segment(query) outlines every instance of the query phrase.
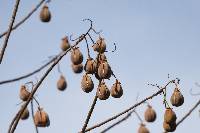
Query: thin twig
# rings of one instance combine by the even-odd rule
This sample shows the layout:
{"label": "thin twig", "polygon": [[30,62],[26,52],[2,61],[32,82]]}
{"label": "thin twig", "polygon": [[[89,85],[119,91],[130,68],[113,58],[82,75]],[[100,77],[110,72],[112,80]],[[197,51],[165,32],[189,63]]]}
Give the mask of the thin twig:
{"label": "thin twig", "polygon": [[120,124],[126,120],[132,115],[133,111],[132,111],[129,113],[124,117],[118,121],[108,127],[99,133],[104,133],[108,131],[114,127]]}
{"label": "thin twig", "polygon": [[189,110],[189,112],[187,113],[177,122],[177,126],[183,122],[196,108],[200,105],[200,100]]}
{"label": "thin twig", "polygon": [[21,110],[21,108],[12,120],[11,124],[10,124],[8,129],[8,133],[11,131],[12,127],[15,122],[17,118],[20,113]]}
{"label": "thin twig", "polygon": [[38,89],[40,85],[41,85],[44,80],[53,69],[59,62],[70,50],[78,45],[90,31],[92,27],[90,27],[86,33],[81,35],[78,41],[76,41],[74,45],[64,52],[57,58],[56,59],[53,64],[49,67],[45,73],[41,78],[37,84],[36,84],[34,88],[31,92],[28,99],[25,103],[22,109],[22,112],[20,112],[19,117],[17,117],[16,121],[12,127],[12,129],[10,133],[14,133],[15,130],[18,124],[23,111],[24,111],[26,107],[27,107],[31,100],[34,95]]}
{"label": "thin twig", "polygon": [[82,129],[81,133],[85,133],[85,129],[86,129],[90,119],[95,106],[97,101],[98,97],[99,96],[95,95],[93,102],[89,111],[86,119]]}
{"label": "thin twig", "polygon": [[3,57],[7,46],[8,42],[12,29],[15,19],[18,9],[18,8],[20,1],[21,0],[16,0],[16,1],[12,15],[11,21],[9,25],[8,31],[5,38],[2,49],[0,55],[0,65],[2,63]]}
{"label": "thin twig", "polygon": [[169,81],[162,89],[161,89],[155,93],[148,97],[137,103],[125,110],[119,113],[114,116],[109,118],[106,120],[91,127],[86,129],[85,132],[91,131],[92,130],[105,124],[119,117],[124,114],[125,114],[134,109],[138,106],[146,102],[146,101],[151,99],[162,93],[163,93],[163,91],[169,84],[174,82],[174,80]]}
{"label": "thin twig", "polygon": [[[12,27],[12,30],[15,30],[16,29],[22,24],[35,12],[45,1],[46,0],[42,0],[37,4],[39,5],[35,5],[37,6],[31,10],[27,15],[28,16],[26,16],[20,21],[15,25]],[[7,34],[8,32],[8,30],[4,32],[0,35],[0,39],[1,38]]]}
{"label": "thin twig", "polygon": [[39,133],[38,127],[35,125],[34,120],[34,109],[33,100],[31,100],[31,111],[33,122],[35,129],[36,133]]}
{"label": "thin twig", "polygon": [[31,72],[21,76],[15,78],[2,81],[0,81],[0,85],[4,84],[18,81],[29,77],[39,72],[45,68],[50,64],[56,60],[56,58],[60,56],[61,54],[60,52],[58,55],[53,58],[43,65],[37,69]]}

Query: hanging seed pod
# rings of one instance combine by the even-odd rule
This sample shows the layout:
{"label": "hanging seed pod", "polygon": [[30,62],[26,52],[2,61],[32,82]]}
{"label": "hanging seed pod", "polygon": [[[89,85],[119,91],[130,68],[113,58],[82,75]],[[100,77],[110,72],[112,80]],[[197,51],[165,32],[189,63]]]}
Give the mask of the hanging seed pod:
{"label": "hanging seed pod", "polygon": [[94,87],[93,81],[92,80],[90,76],[86,74],[84,75],[83,76],[81,83],[81,87],[84,92],[88,93],[92,91]]}
{"label": "hanging seed pod", "polygon": [[48,114],[41,108],[39,108],[35,114],[34,117],[34,122],[37,127],[48,127],[50,124],[50,122]]}
{"label": "hanging seed pod", "polygon": [[108,63],[109,62],[103,61],[105,62],[101,62],[98,68],[98,75],[100,79],[109,79],[111,76],[112,72],[110,67]]}
{"label": "hanging seed pod", "polygon": [[21,100],[26,101],[27,101],[30,94],[31,93],[27,90],[26,86],[22,85],[20,89],[20,94],[19,95]]}
{"label": "hanging seed pod", "polygon": [[73,64],[71,66],[74,73],[81,73],[83,71],[83,67],[82,63],[77,65]]}
{"label": "hanging seed pod", "polygon": [[150,131],[146,128],[145,124],[140,124],[140,126],[138,130],[138,133],[150,133]]}
{"label": "hanging seed pod", "polygon": [[107,59],[104,53],[100,53],[97,58],[98,58],[99,61],[107,61]]}
{"label": "hanging seed pod", "polygon": [[109,98],[110,94],[110,92],[108,88],[105,83],[106,82],[102,82],[98,87],[97,91],[97,95],[100,100],[105,100]]}
{"label": "hanging seed pod", "polygon": [[167,108],[164,115],[164,121],[167,123],[174,123],[175,122],[177,118],[175,113],[171,108]]}
{"label": "hanging seed pod", "polygon": [[181,106],[184,102],[184,98],[182,94],[181,93],[178,88],[175,88],[173,93],[170,99],[171,104],[176,107],[177,107]]}
{"label": "hanging seed pod", "polygon": [[49,6],[45,5],[41,8],[43,9],[40,11],[40,20],[43,22],[49,22],[51,19],[51,12],[50,12],[48,7]]}
{"label": "hanging seed pod", "polygon": [[111,88],[111,96],[115,98],[120,98],[123,94],[123,90],[121,84],[118,80],[116,80],[116,84],[115,82]]}
{"label": "hanging seed pod", "polygon": [[84,67],[84,69],[88,74],[92,74],[96,72],[97,70],[97,66],[96,61],[91,58],[89,58],[89,60],[88,58]]}
{"label": "hanging seed pod", "polygon": [[163,127],[166,132],[174,132],[176,129],[176,123],[175,122],[171,123],[169,123],[163,122]]}
{"label": "hanging seed pod", "polygon": [[67,50],[71,47],[67,36],[63,38],[62,41],[61,46],[60,46],[62,50],[62,51],[66,51]]}
{"label": "hanging seed pod", "polygon": [[96,51],[100,53],[104,53],[106,49],[106,44],[104,38],[99,37],[99,38],[96,42],[92,47],[93,47],[94,51]]}
{"label": "hanging seed pod", "polygon": [[57,83],[57,89],[61,91],[64,91],[67,87],[67,83],[65,77],[62,75],[61,75]]}
{"label": "hanging seed pod", "polygon": [[154,122],[156,119],[156,113],[154,109],[153,110],[152,106],[148,105],[148,106],[144,114],[145,120],[148,122]]}
{"label": "hanging seed pod", "polygon": [[[26,108],[22,114],[20,118],[22,119],[20,120],[24,120],[28,119],[29,115],[29,112],[27,108]],[[22,107],[23,107],[23,106],[22,105]]]}
{"label": "hanging seed pod", "polygon": [[82,63],[83,61],[83,55],[79,49],[78,48],[74,48],[73,50],[72,48],[71,56],[71,60],[73,64],[77,65]]}

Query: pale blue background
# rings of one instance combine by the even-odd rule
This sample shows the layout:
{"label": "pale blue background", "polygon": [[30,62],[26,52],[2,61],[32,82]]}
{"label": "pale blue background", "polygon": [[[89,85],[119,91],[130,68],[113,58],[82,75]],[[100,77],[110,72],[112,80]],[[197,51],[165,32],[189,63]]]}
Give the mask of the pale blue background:
{"label": "pale blue background", "polygon": [[[107,55],[113,70],[122,83],[124,90],[124,95],[120,100],[111,98],[106,101],[98,101],[90,122],[89,126],[101,121],[123,110],[135,103],[135,99],[138,91],[140,95],[138,101],[158,90],[147,85],[147,83],[157,83],[162,85],[167,82],[167,74],[170,73],[172,77],[179,77],[181,80],[181,90],[185,98],[185,102],[183,106],[179,108],[175,108],[178,118],[182,117],[194,103],[198,100],[199,96],[195,97],[190,96],[189,91],[192,87],[196,92],[200,92],[200,88],[196,87],[194,83],[200,81],[200,64],[199,60],[200,54],[200,7],[200,1],[196,0],[111,0],[52,0],[49,6],[52,16],[52,21],[48,24],[41,23],[39,20],[39,10],[24,24],[11,34],[9,42],[2,65],[0,65],[0,80],[8,79],[31,71],[42,65],[48,56],[55,55],[59,52],[60,43],[63,36],[73,34],[76,36],[87,30],[88,24],[80,21],[85,18],[90,18],[95,22],[94,24],[96,29],[102,29],[109,49],[113,48],[112,43],[117,43],[117,51],[114,53],[108,53]],[[57,91],[56,86],[56,82],[59,76],[56,68],[50,73],[48,77],[40,87],[37,93],[37,98],[49,115],[51,120],[51,125],[49,128],[39,129],[41,133],[73,133],[77,132],[81,129],[86,117],[89,108],[95,93],[86,94],[81,91],[80,86],[81,75],[78,76],[71,72],[69,55],[61,61],[61,68],[65,75],[69,84],[68,89],[64,92]],[[32,80],[35,82],[35,77],[40,78],[45,71],[27,79],[14,83],[0,86],[0,133],[6,133],[11,120],[20,106],[15,105],[21,101],[18,99],[19,87],[24,83]],[[163,131],[162,126],[164,107],[162,104],[162,96],[158,96],[150,102],[156,110],[158,114],[158,118],[155,123],[146,125],[152,133],[160,133]],[[0,0],[0,33],[6,30],[12,13],[12,9],[15,2],[10,0]],[[200,128],[199,124],[200,120],[197,108],[191,116],[180,125],[175,132],[178,133],[199,132]],[[132,133],[137,132],[139,122],[134,115],[130,119],[109,131],[109,133]],[[39,1],[22,0],[19,6],[19,10],[17,14],[16,22],[22,19]],[[30,120],[20,122],[15,133],[35,133],[31,118]],[[146,106],[144,105],[137,108],[138,112],[142,117]],[[92,133],[98,133],[107,126],[102,127],[92,131]],[[170,96],[173,90],[173,86],[169,87],[168,96]],[[81,48],[82,52],[87,52],[83,42]],[[110,87],[114,80],[107,82]],[[0,39],[1,47],[4,39]]]}

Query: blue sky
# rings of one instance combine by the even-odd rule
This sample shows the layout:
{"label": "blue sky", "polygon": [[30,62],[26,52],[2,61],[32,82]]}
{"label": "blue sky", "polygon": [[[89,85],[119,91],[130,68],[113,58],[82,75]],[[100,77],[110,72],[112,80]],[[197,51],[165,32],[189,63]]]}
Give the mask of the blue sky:
{"label": "blue sky", "polygon": [[[200,42],[199,33],[200,35],[200,7],[199,9],[200,1],[196,0],[117,0],[65,0],[53,0],[49,5],[52,16],[52,21],[47,24],[40,22],[39,17],[39,10],[27,21],[20,27],[12,33],[6,51],[3,63],[0,67],[0,80],[8,79],[31,71],[41,66],[48,57],[59,53],[61,40],[66,35],[72,35],[77,36],[87,30],[88,24],[81,21],[87,17],[94,21],[94,25],[97,30],[103,29],[102,35],[106,40],[108,49],[113,49],[113,43],[117,43],[117,51],[114,53],[107,53],[108,60],[113,70],[123,85],[124,93],[123,97],[119,99],[110,98],[105,101],[98,101],[92,117],[89,123],[90,126],[107,118],[127,108],[134,103],[137,93],[140,93],[138,101],[142,99],[156,91],[156,89],[146,85],[149,83],[157,83],[163,86],[167,81],[168,72],[172,78],[177,77],[181,79],[180,89],[185,97],[185,102],[183,106],[179,108],[174,108],[179,119],[200,97],[194,97],[189,94],[189,91],[192,87],[196,92],[200,92],[199,88],[195,86],[194,82],[199,82],[200,68],[199,58]],[[61,69],[66,77],[69,85],[65,92],[59,92],[56,88],[56,81],[60,78],[56,68],[51,72],[39,89],[37,93],[37,98],[42,106],[49,114],[51,121],[51,126],[48,128],[40,129],[41,133],[67,132],[71,133],[78,132],[81,128],[84,122],[95,92],[85,94],[80,87],[80,82],[82,75],[75,75],[70,68],[71,62],[68,54],[60,63]],[[45,70],[27,79],[14,83],[0,86],[1,91],[0,96],[1,113],[0,122],[0,132],[5,133],[11,120],[20,106],[15,105],[20,102],[18,95],[20,85],[29,81],[35,81],[43,75]],[[159,96],[150,101],[158,114],[158,118],[155,123],[146,125],[152,133],[160,133],[163,131],[162,126],[164,107],[162,104],[162,96]],[[0,33],[7,29],[14,4],[14,1],[0,0]],[[177,128],[176,133],[185,133],[198,131],[200,128],[196,123],[200,123],[198,108],[188,119]],[[109,133],[124,132],[137,132],[139,123],[134,114],[130,119],[109,131]],[[40,0],[35,1],[21,1],[17,15],[16,22],[22,19]],[[27,121],[21,121],[17,128],[16,133],[29,132],[35,132],[31,118]],[[144,105],[137,109],[139,114],[142,116],[146,106]],[[168,89],[168,100],[174,88],[171,85]],[[92,131],[92,133],[98,133],[107,126],[102,127]],[[82,52],[86,53],[86,48],[83,42],[81,48]],[[108,86],[112,86],[114,79],[107,82]],[[4,39],[0,39],[1,47]]]}

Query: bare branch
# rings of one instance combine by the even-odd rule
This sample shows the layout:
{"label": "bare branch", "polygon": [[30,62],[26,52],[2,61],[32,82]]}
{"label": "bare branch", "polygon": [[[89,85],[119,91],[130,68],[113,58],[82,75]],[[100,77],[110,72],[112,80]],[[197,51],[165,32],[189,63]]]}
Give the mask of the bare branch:
{"label": "bare branch", "polygon": [[113,120],[114,120],[124,114],[125,114],[134,109],[138,106],[155,97],[158,96],[158,95],[163,93],[164,89],[166,89],[166,88],[170,83],[174,83],[174,80],[172,80],[168,82],[163,88],[159,89],[160,90],[150,96],[137,103],[125,110],[119,113],[114,116],[109,118],[106,120],[91,127],[86,129],[85,132],[91,131],[92,130],[105,124]]}
{"label": "bare branch", "polygon": [[89,33],[92,28],[91,26],[86,33],[81,35],[78,41],[76,41],[74,45],[67,50],[65,51],[57,58],[56,59],[53,64],[49,67],[45,73],[41,78],[37,84],[35,86],[31,92],[28,99],[23,106],[22,110],[19,114],[17,118],[15,123],[14,123],[10,132],[8,133],[14,133],[15,130],[19,122],[20,118],[22,114],[22,113],[28,105],[32,99],[34,95],[38,89],[40,85],[41,85],[44,80],[53,69],[59,62],[71,49],[75,47],[83,40],[84,40],[84,37]]}
{"label": "bare branch", "polygon": [[[46,0],[42,0],[37,4],[39,5],[35,5],[37,6],[31,10],[30,13],[28,13],[26,17],[25,17],[15,25],[12,27],[12,30],[15,30],[16,29],[22,24],[35,12],[45,1]],[[9,30],[8,30],[4,32],[0,35],[0,39],[1,38],[7,34]]]}
{"label": "bare branch", "polygon": [[183,122],[196,108],[200,105],[200,100],[198,100],[198,102],[190,109],[188,113],[187,113],[177,122],[177,126]]}
{"label": "bare branch", "polygon": [[56,60],[56,58],[60,56],[61,54],[60,52],[58,55],[53,58],[43,65],[37,69],[31,72],[21,76],[15,78],[2,81],[0,81],[0,85],[4,84],[18,81],[29,77],[39,72],[45,68],[49,65]]}
{"label": "bare branch", "polygon": [[16,1],[13,12],[10,24],[9,25],[8,31],[5,38],[2,49],[0,55],[0,65],[2,63],[3,57],[7,46],[8,42],[12,29],[15,19],[18,9],[18,8],[20,1],[21,0],[16,0]]}
{"label": "bare branch", "polygon": [[87,128],[87,124],[88,124],[93,111],[96,104],[98,98],[96,94],[93,101],[93,102],[89,111],[86,119],[82,129],[81,133],[84,133],[86,128]]}

